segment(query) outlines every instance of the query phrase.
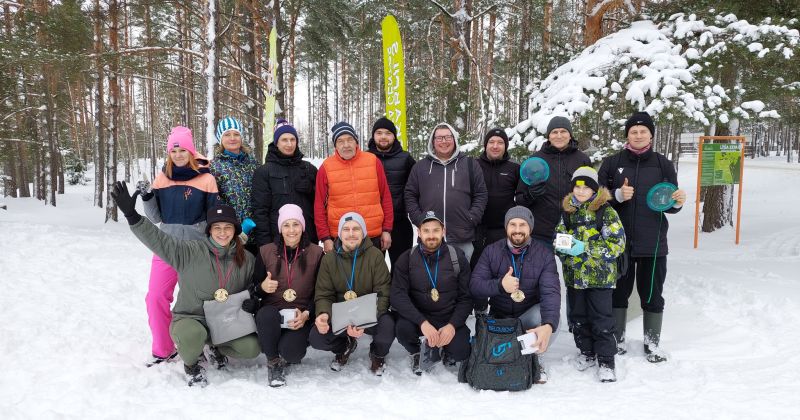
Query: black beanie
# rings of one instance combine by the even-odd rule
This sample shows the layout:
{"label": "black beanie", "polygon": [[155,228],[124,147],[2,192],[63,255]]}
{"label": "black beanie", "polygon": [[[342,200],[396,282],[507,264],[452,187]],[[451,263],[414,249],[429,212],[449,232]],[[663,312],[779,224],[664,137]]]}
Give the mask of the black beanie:
{"label": "black beanie", "polygon": [[212,224],[219,222],[225,222],[233,224],[235,227],[236,231],[235,235],[238,236],[242,231],[241,225],[238,220],[236,212],[232,207],[223,204],[219,204],[210,208],[207,212],[207,218],[206,235],[209,235]]}
{"label": "black beanie", "polygon": [[346,122],[342,121],[334,125],[331,130],[333,143],[335,148],[337,138],[338,139],[341,136],[346,134],[350,135],[358,142],[359,138],[353,126]]}
{"label": "black beanie", "polygon": [[502,138],[505,144],[506,151],[507,149],[508,151],[509,139],[504,129],[497,127],[489,130],[485,135],[483,141],[484,150],[488,142],[491,137],[496,136]]}
{"label": "black beanie", "polygon": [[560,116],[552,117],[548,124],[545,135],[547,139],[552,131],[557,128],[561,128],[566,129],[569,133],[571,138],[574,138],[572,127],[570,121],[566,117]]}
{"label": "black beanie", "polygon": [[377,130],[382,128],[388,130],[394,134],[396,140],[397,134],[397,129],[395,125],[392,121],[385,117],[381,117],[381,118],[377,120],[374,124],[372,128],[371,137],[374,138],[374,134]]}
{"label": "black beanie", "polygon": [[625,124],[625,132],[626,138],[631,127],[638,125],[642,125],[646,127],[650,130],[651,136],[655,137],[654,136],[655,132],[655,126],[652,117],[646,112],[634,112],[628,119]]}

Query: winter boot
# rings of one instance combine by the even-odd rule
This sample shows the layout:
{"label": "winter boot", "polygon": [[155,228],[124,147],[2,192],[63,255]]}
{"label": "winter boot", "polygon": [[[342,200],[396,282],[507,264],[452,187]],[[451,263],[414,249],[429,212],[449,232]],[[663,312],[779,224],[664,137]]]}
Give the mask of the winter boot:
{"label": "winter boot", "polygon": [[172,362],[178,356],[178,352],[174,351],[173,353],[165,357],[155,356],[157,355],[152,355],[152,359],[146,363],[146,367],[151,367],[155,365],[168,362]]}
{"label": "winter boot", "polygon": [[184,365],[184,369],[187,376],[187,383],[190,387],[194,386],[198,386],[202,388],[206,387],[208,384],[205,374],[205,369],[196,362],[193,366]]}
{"label": "winter boot", "polygon": [[427,345],[427,341],[423,339],[421,346],[421,357],[420,366],[422,370],[426,371],[430,371],[435,365],[435,364],[441,360],[441,352],[439,348],[435,347],[431,347]]}
{"label": "winter boot", "polygon": [[456,366],[457,362],[450,354],[444,351],[442,351],[442,361],[443,365],[447,368],[452,368]]}
{"label": "winter boot", "polygon": [[210,366],[218,370],[221,370],[225,368],[228,361],[227,357],[221,353],[217,347],[212,345],[204,347],[204,355]]}
{"label": "winter boot", "polygon": [[538,370],[536,374],[537,379],[535,380],[535,384],[546,384],[549,378],[547,373],[544,367],[541,362],[541,360],[538,361],[537,368]]}
{"label": "winter boot", "polygon": [[652,363],[659,363],[667,361],[667,357],[659,348],[660,337],[663,317],[663,313],[657,313],[644,311],[643,315],[644,337],[644,350],[648,361]]}
{"label": "winter boot", "polygon": [[267,366],[268,370],[268,379],[270,387],[280,387],[286,385],[286,379],[285,379],[287,364],[285,360],[279,356],[272,359],[268,360]]}
{"label": "winter boot", "polygon": [[574,367],[579,371],[584,371],[591,367],[596,365],[596,359],[595,354],[586,352],[582,352],[574,361]]}
{"label": "winter boot", "polygon": [[346,348],[344,352],[339,354],[335,354],[334,360],[330,363],[330,369],[338,373],[348,361],[351,354],[356,350],[357,346],[357,340],[347,335],[347,344]]}
{"label": "winter boot", "polygon": [[613,314],[615,321],[615,332],[614,334],[617,345],[617,354],[622,355],[627,353],[627,347],[625,341],[625,335],[627,312],[627,308],[613,308]]}
{"label": "winter boot", "polygon": [[412,371],[415,375],[420,376],[422,375],[423,371],[420,367],[420,353],[415,353],[410,355],[411,367]]}
{"label": "winter boot", "polygon": [[601,383],[605,383],[616,382],[615,363],[614,365],[613,358],[611,362],[600,362],[598,372],[597,371],[598,378]]}
{"label": "winter boot", "polygon": [[376,376],[382,376],[385,370],[385,357],[376,356],[371,351],[369,355],[371,363],[370,366],[370,371]]}

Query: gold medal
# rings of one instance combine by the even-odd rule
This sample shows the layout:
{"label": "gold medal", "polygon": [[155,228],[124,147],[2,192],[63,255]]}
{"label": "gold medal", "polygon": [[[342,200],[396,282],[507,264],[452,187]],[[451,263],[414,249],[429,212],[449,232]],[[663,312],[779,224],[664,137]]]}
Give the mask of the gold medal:
{"label": "gold medal", "polygon": [[217,289],[214,293],[214,299],[219,302],[225,302],[228,298],[228,293],[226,289],[220,288],[221,289]]}
{"label": "gold medal", "polygon": [[353,291],[352,290],[348,290],[344,295],[345,300],[352,300],[357,298],[357,294]]}
{"label": "gold medal", "polygon": [[520,290],[514,291],[516,292],[511,293],[511,298],[513,301],[518,303],[523,301],[525,298],[525,293]]}
{"label": "gold medal", "polygon": [[290,288],[284,291],[283,296],[284,300],[288,302],[292,302],[293,301],[297,298],[297,294],[295,290]]}
{"label": "gold medal", "polygon": [[433,302],[437,302],[439,299],[439,293],[437,289],[436,288],[432,288],[431,293],[430,291],[431,298]]}

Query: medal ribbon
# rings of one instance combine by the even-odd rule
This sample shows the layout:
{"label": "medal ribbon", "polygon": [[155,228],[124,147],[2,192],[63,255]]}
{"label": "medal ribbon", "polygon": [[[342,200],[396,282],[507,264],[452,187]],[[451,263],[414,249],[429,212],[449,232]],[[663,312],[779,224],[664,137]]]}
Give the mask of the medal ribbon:
{"label": "medal ribbon", "polygon": [[215,248],[213,251],[215,255],[217,264],[218,279],[219,287],[220,289],[224,289],[232,273],[233,266],[233,262],[230,263],[226,274],[224,278],[224,283],[223,279],[221,267],[222,267],[219,257],[218,251]]}
{"label": "medal ribbon", "polygon": [[421,248],[420,247],[420,252],[424,265],[426,269],[427,275],[432,286],[436,290],[438,281],[438,271],[440,251],[441,247],[436,251],[436,265],[434,275],[432,275],[426,258]]}
{"label": "medal ribbon", "polygon": [[519,270],[517,268],[517,264],[513,253],[509,250],[515,277],[520,278],[522,266],[522,262],[526,252],[527,252],[527,248],[521,253],[519,261],[520,265]]}
{"label": "medal ribbon", "polygon": [[284,252],[284,258],[288,265],[288,270],[287,281],[288,289],[292,289],[292,272],[295,262],[299,255],[301,250],[298,245],[296,250],[295,255],[290,263],[288,259],[287,248],[284,244],[283,250]]}
{"label": "medal ribbon", "polygon": [[353,290],[354,281],[355,277],[355,270],[358,253],[358,249],[355,250],[355,251],[353,263],[349,280],[347,282],[348,290]]}

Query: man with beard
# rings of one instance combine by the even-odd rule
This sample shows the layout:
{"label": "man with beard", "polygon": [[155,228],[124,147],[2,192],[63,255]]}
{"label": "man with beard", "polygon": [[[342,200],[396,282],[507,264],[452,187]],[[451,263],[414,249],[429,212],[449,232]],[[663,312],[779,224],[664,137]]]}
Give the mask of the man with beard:
{"label": "man with beard", "polygon": [[394,215],[391,246],[388,251],[392,269],[399,256],[405,251],[411,248],[413,239],[413,231],[411,223],[407,216],[404,198],[404,191],[411,169],[415,165],[415,160],[408,152],[403,150],[402,146],[397,139],[397,129],[394,123],[386,117],[382,117],[373,124],[371,139],[368,144],[368,151],[376,155],[383,165],[391,196]]}
{"label": "man with beard", "polygon": [[[472,295],[479,298],[489,298],[490,306],[489,316],[496,318],[519,318],[527,332],[536,332],[538,353],[545,353],[558,328],[560,308],[560,284],[553,252],[546,246],[538,241],[531,241],[531,234],[534,220],[529,208],[517,206],[508,210],[505,216],[506,238],[500,240],[487,246],[472,273],[470,287]],[[539,379],[536,383],[545,383],[548,378],[540,362]]]}
{"label": "man with beard", "polygon": [[[469,290],[470,271],[468,261],[461,250],[444,242],[445,228],[441,218],[432,211],[428,211],[419,227],[419,244],[401,255],[393,272],[390,301],[393,309],[399,316],[396,322],[396,333],[398,341],[410,354],[412,371],[417,375],[421,375],[423,371],[420,366],[421,350],[426,354],[428,362],[442,360],[446,366],[454,366],[457,362],[465,360],[470,354],[470,331],[465,322],[472,308]],[[425,349],[421,349],[420,335],[425,337]]]}

